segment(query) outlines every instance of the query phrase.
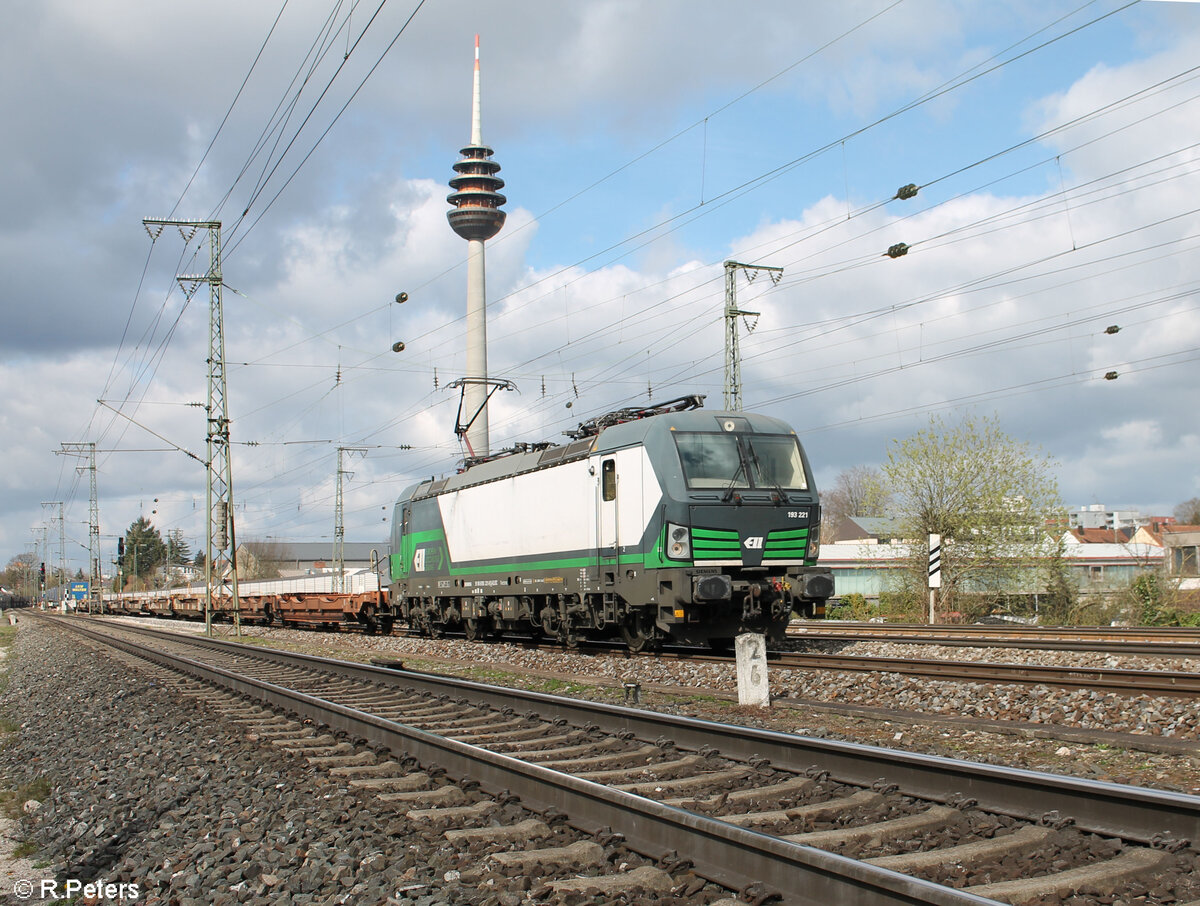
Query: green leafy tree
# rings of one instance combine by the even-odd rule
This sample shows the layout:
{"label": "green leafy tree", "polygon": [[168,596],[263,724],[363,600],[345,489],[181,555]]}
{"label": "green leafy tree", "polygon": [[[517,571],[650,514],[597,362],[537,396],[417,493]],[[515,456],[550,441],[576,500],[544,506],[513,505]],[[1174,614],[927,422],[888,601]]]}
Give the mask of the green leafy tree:
{"label": "green leafy tree", "polygon": [[1065,556],[1065,545],[1060,535],[1053,550],[1042,565],[1042,578],[1045,592],[1041,600],[1040,622],[1047,625],[1069,625],[1075,622],[1079,601],[1079,591]]}
{"label": "green leafy tree", "polygon": [[148,577],[161,565],[167,561],[167,547],[158,531],[146,517],[140,517],[130,525],[125,535],[124,556],[122,564],[124,574],[144,581]]}
{"label": "green leafy tree", "polygon": [[904,440],[891,442],[883,471],[894,500],[893,510],[905,537],[911,540],[911,556],[899,590],[909,597],[922,593],[927,581],[927,540],[930,533],[942,536],[942,587],[938,597],[941,610],[960,611],[969,618],[1032,594],[1038,566],[1047,556],[1046,521],[1060,516],[1063,508],[1051,470],[1052,461],[1002,431],[996,418],[965,417],[953,424],[934,416],[927,428]]}

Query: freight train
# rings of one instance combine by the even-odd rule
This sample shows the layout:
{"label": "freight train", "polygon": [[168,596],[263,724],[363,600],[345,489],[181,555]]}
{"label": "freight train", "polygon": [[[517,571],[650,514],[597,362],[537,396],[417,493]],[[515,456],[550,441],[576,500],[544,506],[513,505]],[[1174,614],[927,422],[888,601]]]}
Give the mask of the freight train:
{"label": "freight train", "polygon": [[[412,485],[397,500],[392,526],[389,587],[380,587],[373,572],[358,576],[337,594],[328,575],[319,589],[311,580],[241,584],[240,618],[253,622],[333,627],[351,625],[388,634],[398,622],[429,637],[453,631],[475,640],[514,636],[553,639],[571,648],[582,639],[621,639],[633,650],[651,649],[666,642],[727,647],[744,630],[781,638],[792,615],[819,619],[834,588],[832,572],[817,565],[820,537],[820,503],[803,447],[787,423],[758,413],[702,411],[703,396],[688,396],[653,407],[622,409],[581,424],[563,444],[524,444],[487,460],[467,462],[457,474]],[[104,597],[104,610],[203,619],[203,586]],[[214,620],[229,621],[232,608],[227,596],[214,598]]]}
{"label": "freight train", "polygon": [[446,478],[425,480],[407,489],[395,504],[391,544],[389,614],[428,636],[460,630],[473,640],[515,634],[552,638],[571,648],[582,639],[622,638],[631,650],[651,648],[666,642],[727,647],[740,632],[753,631],[780,638],[792,614],[819,618],[834,587],[831,571],[816,566],[820,536],[820,503],[806,455],[793,429],[776,418],[737,411],[702,411],[703,396],[689,396],[650,408],[619,410],[580,425],[563,445],[525,445]]}

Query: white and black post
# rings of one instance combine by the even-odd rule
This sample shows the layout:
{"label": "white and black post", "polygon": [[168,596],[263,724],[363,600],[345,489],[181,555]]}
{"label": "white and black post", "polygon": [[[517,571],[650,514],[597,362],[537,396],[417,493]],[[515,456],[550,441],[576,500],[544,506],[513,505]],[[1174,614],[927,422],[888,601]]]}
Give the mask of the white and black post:
{"label": "white and black post", "polygon": [[928,572],[929,604],[929,622],[932,626],[936,622],[936,589],[941,588],[941,540],[939,534],[929,534]]}

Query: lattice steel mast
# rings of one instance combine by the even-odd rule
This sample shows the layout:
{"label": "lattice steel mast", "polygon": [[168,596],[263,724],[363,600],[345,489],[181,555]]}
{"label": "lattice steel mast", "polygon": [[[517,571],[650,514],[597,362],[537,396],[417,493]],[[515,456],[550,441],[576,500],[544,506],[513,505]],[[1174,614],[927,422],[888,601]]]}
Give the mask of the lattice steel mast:
{"label": "lattice steel mast", "polygon": [[221,265],[221,222],[147,218],[142,221],[154,242],[166,225],[177,226],[185,243],[189,243],[198,230],[206,230],[209,236],[210,264],[208,272],[201,275],[181,275],[176,278],[190,300],[201,284],[208,284],[210,291],[207,421],[207,471],[206,494],[208,517],[205,569],[206,586],[205,603],[205,631],[211,636],[214,592],[218,600],[228,581],[235,632],[240,637],[240,602],[238,586],[235,524],[227,393],[222,295],[223,279]]}
{"label": "lattice steel mast", "polygon": [[100,531],[98,509],[96,458],[96,442],[69,443],[61,442],[61,453],[88,457],[88,465],[90,494],[89,499],[89,587],[88,612],[94,612],[99,598],[99,586],[102,580],[99,566],[100,546]]}
{"label": "lattice steel mast", "polygon": [[[742,393],[741,366],[738,318],[752,316],[757,319],[759,312],[744,311],[737,308],[736,295],[736,272],[740,269],[747,272],[748,279],[751,283],[760,271],[768,273],[774,284],[778,284],[783,272],[783,267],[746,264],[728,260],[724,262],[725,272],[725,312],[724,408],[729,411],[742,411]],[[752,332],[755,326],[751,325],[747,332]]]}
{"label": "lattice steel mast", "polygon": [[359,453],[365,456],[367,449],[363,447],[348,447],[338,446],[337,451],[337,466],[335,504],[334,561],[334,593],[341,593],[345,591],[344,536],[343,476],[353,476],[354,473],[343,469],[343,453]]}

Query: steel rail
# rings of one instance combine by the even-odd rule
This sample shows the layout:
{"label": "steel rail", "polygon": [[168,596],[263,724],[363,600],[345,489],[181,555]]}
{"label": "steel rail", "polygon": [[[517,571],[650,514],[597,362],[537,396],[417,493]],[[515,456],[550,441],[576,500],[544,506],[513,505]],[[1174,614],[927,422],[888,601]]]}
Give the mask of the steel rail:
{"label": "steel rail", "polygon": [[1200,674],[1189,672],[1139,670],[1116,668],[1067,667],[1000,662],[968,661],[789,652],[772,652],[767,656],[776,667],[810,670],[869,672],[889,672],[970,682],[1040,684],[1066,688],[1081,688],[1105,691],[1185,697],[1200,696]]}
{"label": "steel rail", "polygon": [[1093,651],[1113,653],[1200,657],[1200,630],[1183,627],[1146,627],[1135,629],[1122,629],[1106,627],[1049,628],[1022,626],[847,623],[820,625],[805,623],[788,627],[787,636],[789,640],[840,641],[884,641],[902,644],[935,644],[966,647],[1010,647],[1040,649]]}
{"label": "steel rail", "polygon": [[[655,859],[671,848],[692,859],[697,874],[736,890],[758,881],[781,893],[784,902],[801,906],[824,906],[828,904],[935,904],[939,906],[996,906],[996,901],[966,893],[813,848],[806,847],[447,738],[183,656],[147,648],[61,618],[49,618],[55,624],[67,623],[70,630],[138,657],[355,736],[398,753],[410,753],[421,765],[440,764],[450,776],[475,779],[491,794],[508,791],[518,796],[526,807],[543,812],[554,809],[567,815],[569,824],[589,834],[607,826],[623,834],[630,848]],[[174,641],[214,648],[224,647],[252,657],[304,665],[366,680],[418,685],[430,677],[299,655],[281,659],[280,652],[169,633]],[[137,633],[156,634],[149,630],[133,629]]]}
{"label": "steel rail", "polygon": [[189,637],[121,624],[124,630],[243,653],[289,666],[307,665],[364,681],[455,696],[469,702],[499,709],[535,710],[545,719],[561,718],[574,726],[594,724],[609,732],[628,731],[645,740],[666,737],[687,750],[712,746],[731,759],[768,758],[775,766],[800,773],[815,766],[841,782],[867,786],[881,779],[898,785],[906,794],[942,803],[970,797],[986,810],[1033,822],[1052,812],[1072,818],[1083,830],[1147,844],[1166,835],[1176,839],[1200,841],[1200,797],[1179,793],[968,761],[727,724],[478,683],[458,678],[330,659],[212,639]]}

